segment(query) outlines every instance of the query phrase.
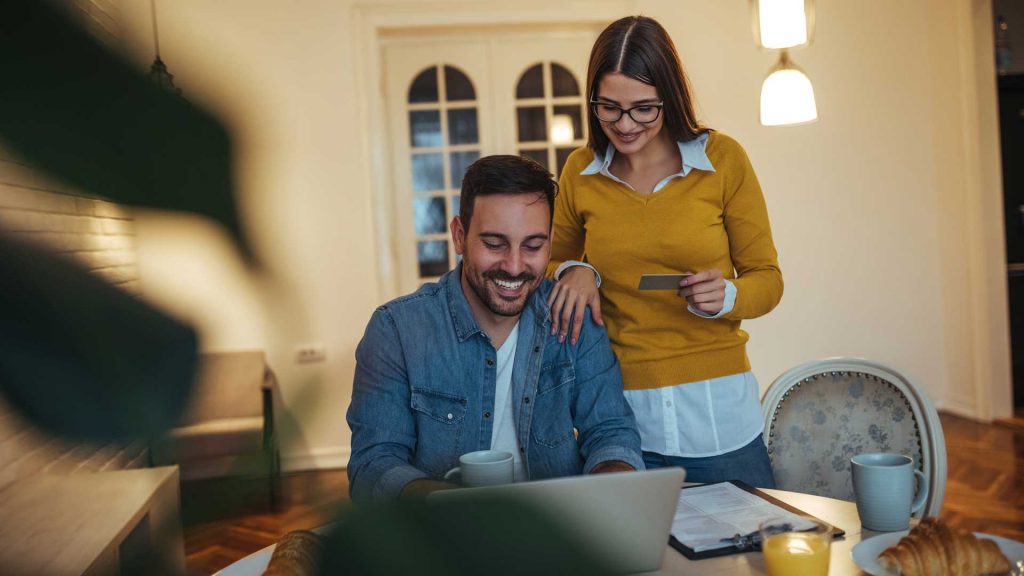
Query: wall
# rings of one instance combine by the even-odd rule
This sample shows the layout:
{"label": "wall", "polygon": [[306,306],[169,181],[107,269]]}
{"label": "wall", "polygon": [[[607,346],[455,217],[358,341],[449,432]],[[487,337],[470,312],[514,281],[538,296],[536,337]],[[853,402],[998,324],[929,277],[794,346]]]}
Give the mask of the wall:
{"label": "wall", "polygon": [[[738,138],[748,150],[765,190],[786,281],[784,301],[770,316],[744,324],[752,336],[749,352],[762,387],[797,363],[829,355],[863,356],[889,364],[926,388],[937,404],[986,419],[993,415],[976,383],[986,379],[1009,388],[1004,324],[992,319],[1006,303],[989,273],[1000,258],[1001,221],[993,219],[978,191],[992,186],[978,160],[986,113],[962,86],[964,77],[983,73],[972,49],[971,15],[988,5],[977,0],[818,2],[816,42],[793,56],[814,82],[821,120],[802,127],[764,128],[757,121],[759,87],[774,58],[753,46],[747,1],[643,0],[637,10],[662,21],[675,39],[691,75],[704,121]],[[215,109],[235,130],[240,203],[265,267],[259,274],[245,269],[215,230],[173,215],[139,215],[140,280],[147,296],[197,323],[207,348],[265,347],[280,380],[290,419],[285,467],[339,465],[347,458],[348,432],[344,421],[353,370],[353,352],[369,314],[389,290],[378,282],[373,161],[369,146],[384,128],[356,116],[379,91],[361,83],[355,59],[360,47],[354,8],[371,4],[314,0],[299,2],[178,0],[159,4],[161,54],[187,98]],[[125,47],[142,68],[152,60],[149,3],[135,0],[123,4]],[[470,22],[494,21],[499,11],[527,10],[483,0],[440,4]],[[323,342],[327,351],[326,363],[295,365],[293,347],[302,342]],[[544,20],[545,11],[533,8],[529,14]],[[428,3],[411,1],[395,12]]]}

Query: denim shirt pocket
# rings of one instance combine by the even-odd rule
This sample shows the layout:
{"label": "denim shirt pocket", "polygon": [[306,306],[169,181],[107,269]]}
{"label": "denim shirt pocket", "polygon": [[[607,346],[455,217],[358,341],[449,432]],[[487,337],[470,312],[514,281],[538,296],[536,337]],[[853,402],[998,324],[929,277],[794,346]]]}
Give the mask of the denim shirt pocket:
{"label": "denim shirt pocket", "polygon": [[573,438],[572,392],[575,380],[575,372],[571,361],[563,361],[543,366],[539,377],[533,416],[533,436],[536,442],[545,447],[554,448]]}
{"label": "denim shirt pocket", "polygon": [[438,478],[449,470],[462,452],[460,444],[467,407],[467,398],[449,393],[422,388],[411,389],[410,405],[415,412],[419,440],[415,457],[417,466]]}

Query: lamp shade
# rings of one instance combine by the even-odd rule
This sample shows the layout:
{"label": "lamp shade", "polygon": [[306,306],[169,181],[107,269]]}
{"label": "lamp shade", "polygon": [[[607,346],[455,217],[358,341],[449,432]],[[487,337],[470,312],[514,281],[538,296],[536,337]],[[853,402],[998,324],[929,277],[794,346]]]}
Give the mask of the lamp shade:
{"label": "lamp shade", "polygon": [[549,136],[550,143],[554,145],[562,145],[571,144],[574,140],[574,130],[572,116],[565,114],[558,114],[553,116]]}
{"label": "lamp shade", "polygon": [[755,38],[760,46],[766,49],[785,49],[804,46],[810,43],[813,25],[813,0],[752,0],[753,5]]}
{"label": "lamp shade", "polygon": [[779,62],[763,82],[760,100],[760,120],[762,125],[773,126],[799,124],[817,120],[817,112],[813,87],[806,74],[791,62],[787,53],[783,51]]}

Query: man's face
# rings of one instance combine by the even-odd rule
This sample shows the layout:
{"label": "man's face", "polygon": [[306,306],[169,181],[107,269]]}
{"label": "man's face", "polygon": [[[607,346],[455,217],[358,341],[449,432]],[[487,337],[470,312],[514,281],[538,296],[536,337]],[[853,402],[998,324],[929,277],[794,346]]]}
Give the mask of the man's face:
{"label": "man's face", "polygon": [[463,287],[478,322],[497,321],[502,317],[515,317],[521,313],[528,299],[543,279],[550,255],[550,209],[542,194],[525,193],[521,194],[497,194],[476,197],[469,230],[464,229],[461,220],[457,217],[451,222],[451,231],[456,252],[463,257]]}

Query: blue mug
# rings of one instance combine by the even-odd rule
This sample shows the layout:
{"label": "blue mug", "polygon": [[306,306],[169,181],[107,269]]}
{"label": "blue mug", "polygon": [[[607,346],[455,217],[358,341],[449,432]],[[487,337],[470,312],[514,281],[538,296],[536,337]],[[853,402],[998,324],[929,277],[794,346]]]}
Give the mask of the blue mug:
{"label": "blue mug", "polygon": [[[929,489],[925,475],[913,467],[913,460],[908,456],[892,453],[864,453],[851,458],[852,477],[857,509],[862,527],[876,531],[899,531],[908,529],[911,515],[924,507]],[[917,479],[916,497],[914,482],[915,475]]]}

